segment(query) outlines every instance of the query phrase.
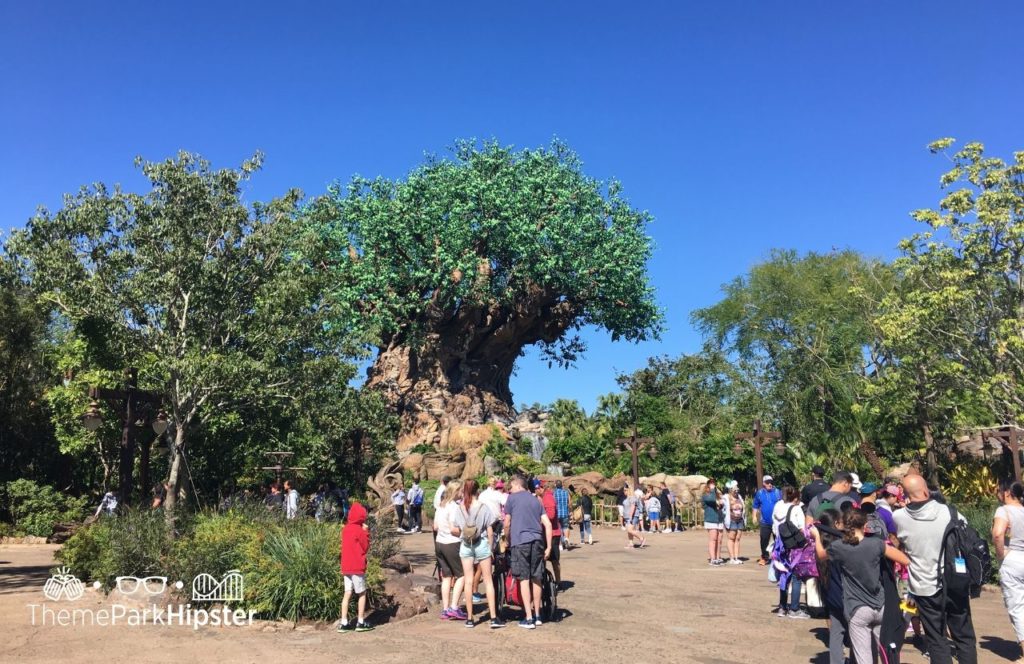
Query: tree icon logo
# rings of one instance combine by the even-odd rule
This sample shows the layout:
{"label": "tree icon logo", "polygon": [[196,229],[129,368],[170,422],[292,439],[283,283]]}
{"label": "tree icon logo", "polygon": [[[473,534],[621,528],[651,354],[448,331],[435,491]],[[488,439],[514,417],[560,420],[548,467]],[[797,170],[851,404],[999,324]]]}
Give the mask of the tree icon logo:
{"label": "tree icon logo", "polygon": [[71,574],[69,568],[65,567],[61,567],[48,579],[44,585],[43,592],[45,597],[52,601],[57,601],[63,598],[72,601],[80,599],[84,594],[84,586],[81,581]]}

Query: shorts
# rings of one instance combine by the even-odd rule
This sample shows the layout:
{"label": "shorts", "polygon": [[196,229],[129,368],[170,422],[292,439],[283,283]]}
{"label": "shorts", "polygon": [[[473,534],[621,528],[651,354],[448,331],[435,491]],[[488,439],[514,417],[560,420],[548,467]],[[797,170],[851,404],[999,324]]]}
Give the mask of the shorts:
{"label": "shorts", "polygon": [[464,541],[459,544],[459,559],[472,559],[477,563],[491,557],[491,550],[486,537],[481,537],[471,546]]}
{"label": "shorts", "polygon": [[463,569],[459,555],[461,546],[460,542],[444,544],[436,543],[435,548],[438,565],[443,577],[454,578],[461,578],[463,575]]}
{"label": "shorts", "polygon": [[560,553],[561,547],[560,545],[562,537],[561,535],[553,535],[551,542],[551,552],[549,558],[552,562],[558,562],[560,559]]}
{"label": "shorts", "polygon": [[344,577],[344,592],[354,592],[357,594],[361,594],[365,593],[367,588],[365,580],[365,575],[346,575]]}
{"label": "shorts", "polygon": [[745,521],[741,519],[742,520],[736,521],[729,521],[726,525],[726,530],[735,531],[745,530]]}
{"label": "shorts", "polygon": [[618,507],[618,511],[619,515],[620,518],[624,518],[625,514],[624,511],[624,505],[620,504],[616,507]]}
{"label": "shorts", "polygon": [[652,511],[650,512],[649,513],[649,519],[652,521],[656,521],[660,520],[660,512]]}
{"label": "shorts", "polygon": [[630,524],[634,525],[635,526],[639,525],[640,521],[640,517],[638,515],[634,515],[630,520]]}
{"label": "shorts", "polygon": [[723,530],[725,526],[721,523],[704,522],[704,526],[705,530]]}
{"label": "shorts", "polygon": [[528,543],[512,546],[511,551],[511,570],[514,577],[519,580],[534,580],[539,582],[543,577],[545,569],[544,552],[545,546],[542,541],[535,540]]}

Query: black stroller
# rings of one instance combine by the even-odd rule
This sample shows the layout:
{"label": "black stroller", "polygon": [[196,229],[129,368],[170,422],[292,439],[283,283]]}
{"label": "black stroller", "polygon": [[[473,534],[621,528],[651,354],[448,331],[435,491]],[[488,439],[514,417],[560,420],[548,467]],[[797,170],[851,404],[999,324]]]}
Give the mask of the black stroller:
{"label": "black stroller", "polygon": [[[494,553],[492,578],[495,589],[497,610],[500,616],[503,607],[507,605],[519,608],[523,608],[519,582],[511,573],[511,554],[509,548],[502,543],[497,548],[501,550]],[[558,621],[561,617],[557,605],[558,588],[552,573],[545,565],[541,586],[541,620],[546,623]]]}

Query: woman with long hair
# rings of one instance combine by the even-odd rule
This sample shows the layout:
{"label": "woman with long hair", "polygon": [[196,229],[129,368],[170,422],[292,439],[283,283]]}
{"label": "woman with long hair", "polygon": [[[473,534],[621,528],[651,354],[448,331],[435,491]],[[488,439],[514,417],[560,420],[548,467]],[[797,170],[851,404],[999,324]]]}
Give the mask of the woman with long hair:
{"label": "woman with long hair", "polygon": [[714,479],[708,479],[706,486],[706,490],[701,499],[704,515],[704,527],[708,534],[708,561],[710,565],[717,566],[724,563],[720,556],[722,534],[724,527],[724,516],[721,504],[721,494],[718,490]]}
{"label": "woman with long hair", "polygon": [[[1002,504],[996,509],[991,533],[997,557],[1001,562],[999,570],[999,577],[1005,605],[1018,640],[1024,653],[1024,504],[1024,484],[1018,481],[1002,480],[997,495]],[[1024,663],[1024,654],[1017,660]]]}
{"label": "woman with long hair", "polygon": [[435,542],[435,553],[441,577],[442,620],[464,620],[468,617],[458,606],[458,601],[464,587],[463,569],[459,555],[460,538],[452,532],[452,521],[458,506],[458,500],[462,487],[460,480],[451,480],[447,484],[442,495],[439,508],[435,512],[434,518]]}
{"label": "woman with long hair", "polygon": [[725,484],[727,490],[726,499],[726,508],[725,512],[726,520],[727,545],[730,558],[728,564],[740,564],[744,562],[740,557],[740,545],[742,534],[746,526],[745,519],[745,503],[738,489],[738,481],[731,480]]}
{"label": "woman with long hair", "polygon": [[[843,608],[843,596],[842,575],[838,562],[818,556],[818,584],[822,597],[828,620],[829,634],[829,664],[845,664],[846,660],[844,646],[846,638],[847,626]],[[833,542],[843,538],[841,513],[834,509],[825,509],[819,516],[815,525],[823,547],[826,551]]]}
{"label": "woman with long hair", "polygon": [[[780,596],[779,605],[773,612],[780,617],[788,617],[796,619],[806,619],[810,617],[806,612],[800,609],[800,598],[802,582],[799,576],[790,569],[789,554],[783,548],[779,548],[780,554],[773,554],[773,561],[778,560],[785,568],[790,570],[785,587],[781,585],[784,579],[780,579]],[[775,504],[772,514],[772,529],[776,542],[781,542],[783,538],[780,529],[781,525],[788,521],[798,528],[805,528],[805,517],[801,504],[799,490],[792,486],[786,486],[782,491],[783,499]],[[787,590],[790,598],[787,605]]]}
{"label": "woman with long hair", "polygon": [[[456,515],[452,529],[452,533],[460,538],[459,552],[464,578],[473,578],[475,568],[479,567],[485,588],[490,619],[490,628],[495,629],[504,627],[505,623],[497,616],[495,591],[492,574],[491,552],[494,546],[493,524],[496,518],[487,505],[478,499],[479,489],[477,482],[473,479],[467,479],[462,488],[462,502]],[[466,628],[474,627],[472,598],[470,592],[465,592]]]}
{"label": "woman with long hair", "polygon": [[843,514],[843,538],[832,542],[826,550],[817,527],[811,530],[818,559],[826,558],[838,562],[842,577],[843,593],[843,614],[846,619],[852,652],[857,662],[873,662],[872,644],[877,641],[879,649],[885,648],[880,639],[885,595],[881,574],[882,558],[909,566],[909,557],[894,547],[888,546],[880,536],[866,536],[867,515],[858,508],[852,508]]}

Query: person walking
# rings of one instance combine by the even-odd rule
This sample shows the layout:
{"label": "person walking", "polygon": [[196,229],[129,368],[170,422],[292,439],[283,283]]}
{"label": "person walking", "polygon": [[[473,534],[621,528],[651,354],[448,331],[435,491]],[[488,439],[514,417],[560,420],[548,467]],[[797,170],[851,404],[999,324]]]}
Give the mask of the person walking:
{"label": "person walking", "polygon": [[714,479],[709,479],[706,485],[706,490],[701,499],[704,513],[704,527],[708,534],[708,561],[710,565],[717,566],[725,563],[720,557],[721,540],[724,527],[724,514],[721,504],[721,495],[718,490]]}
{"label": "person walking", "polygon": [[[478,499],[479,490],[476,480],[468,479],[463,485],[462,502],[452,525],[451,533],[461,539],[459,553],[463,569],[463,578],[473,578],[478,566],[484,585],[490,619],[490,627],[494,629],[503,628],[505,624],[496,611],[496,599],[493,581],[491,560],[494,538],[493,526],[494,518],[488,506]],[[465,598],[466,628],[475,628],[473,600],[466,591]]]}
{"label": "person walking", "polygon": [[286,519],[294,519],[298,516],[300,495],[295,488],[291,480],[286,480],[284,484],[285,494],[285,505]]}
{"label": "person walking", "polygon": [[593,546],[592,522],[593,508],[593,502],[586,487],[580,490],[579,506],[581,513],[581,519],[579,524],[580,538],[581,545],[585,542]]}
{"label": "person walking", "polygon": [[879,650],[885,650],[880,638],[885,601],[881,565],[883,559],[906,565],[910,562],[909,558],[897,548],[886,545],[885,537],[866,535],[867,516],[860,508],[852,508],[843,515],[844,534],[841,539],[833,542],[825,549],[818,529],[812,526],[811,534],[819,561],[826,558],[836,561],[842,577],[843,601],[843,612],[846,619],[852,654],[857,662],[867,663],[873,661],[872,645],[876,643]]}
{"label": "person walking", "polygon": [[940,573],[945,534],[951,519],[951,509],[933,498],[923,477],[917,473],[904,476],[901,483],[908,501],[905,508],[893,513],[898,539],[909,558],[909,589],[915,600],[919,617],[924,628],[924,639],[931,664],[953,664],[948,633],[956,647],[959,664],[977,664],[976,638],[971,615],[969,593],[953,592],[944,586]]}
{"label": "person walking", "polygon": [[504,529],[508,533],[511,550],[511,570],[513,577],[519,581],[525,616],[519,623],[519,627],[532,630],[541,623],[541,588],[546,560],[551,553],[552,543],[552,525],[542,505],[527,489],[527,480],[519,474],[511,479],[511,490],[505,506]]}
{"label": "person walking", "polygon": [[424,491],[419,485],[419,479],[414,479],[408,493],[407,497],[409,505],[409,521],[410,531],[414,533],[422,532],[422,507],[424,499]]}
{"label": "person walking", "polygon": [[745,503],[739,492],[737,480],[730,480],[726,485],[727,492],[726,497],[727,503],[726,514],[726,532],[728,539],[727,545],[729,556],[729,564],[740,564],[744,562],[740,556],[740,544],[743,532],[746,526]]}
{"label": "person walking", "polygon": [[534,479],[532,484],[536,496],[541,503],[546,515],[552,524],[552,550],[547,558],[551,564],[556,584],[561,588],[560,545],[564,531],[561,520],[557,517],[557,505],[552,491],[547,489],[543,481],[539,479]]}
{"label": "person walking", "polygon": [[397,523],[397,530],[401,532],[407,532],[405,525],[405,507],[407,499],[404,485],[400,485],[391,495],[391,501],[395,512]]}
{"label": "person walking", "polygon": [[556,507],[556,514],[562,534],[560,543],[563,550],[568,551],[571,547],[570,507],[569,492],[564,488],[561,480],[556,480],[553,495]]}
{"label": "person walking", "polygon": [[1002,504],[996,509],[991,534],[997,557],[1000,562],[999,577],[1004,601],[1010,620],[1022,649],[1022,656],[1016,661],[1024,663],[1024,504],[1024,483],[1004,479],[1000,484],[998,496]]}
{"label": "person walking", "polygon": [[[623,511],[627,540],[625,548],[632,549],[638,547],[643,548],[646,542],[644,537],[640,533],[638,529],[640,526],[642,514],[642,509],[636,496],[627,485],[625,488],[625,500],[623,504]],[[634,544],[634,540],[638,541],[638,544]]]}
{"label": "person walking", "polygon": [[465,584],[463,568],[459,557],[461,538],[452,532],[452,526],[459,506],[457,502],[461,494],[461,481],[448,481],[442,499],[434,515],[435,555],[441,578],[441,596],[442,610],[440,616],[442,620],[467,620],[467,614],[458,608],[459,599],[463,592]]}
{"label": "person walking", "polygon": [[772,475],[765,475],[762,481],[762,487],[756,491],[753,499],[752,506],[756,519],[759,523],[760,553],[759,565],[764,566],[768,564],[769,558],[769,543],[773,532],[772,516],[775,505],[782,499],[782,494],[774,485],[774,481]]}

